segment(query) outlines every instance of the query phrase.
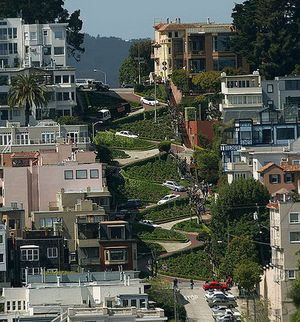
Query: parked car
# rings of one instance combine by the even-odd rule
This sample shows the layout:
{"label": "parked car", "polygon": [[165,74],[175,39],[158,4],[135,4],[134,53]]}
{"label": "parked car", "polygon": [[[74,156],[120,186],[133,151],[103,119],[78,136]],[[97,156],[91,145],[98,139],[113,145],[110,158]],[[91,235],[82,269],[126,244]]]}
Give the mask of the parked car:
{"label": "parked car", "polygon": [[219,316],[215,318],[216,322],[241,322],[241,317],[239,316],[234,316],[233,314],[229,313],[228,314],[221,316]]}
{"label": "parked car", "polygon": [[153,106],[160,103],[159,102],[159,101],[152,97],[141,97],[140,101],[142,105],[143,104],[149,105]]}
{"label": "parked car", "polygon": [[98,111],[98,118],[96,118],[103,122],[105,122],[111,119],[111,114],[109,110],[107,109],[102,109]]}
{"label": "parked car", "polygon": [[180,185],[174,181],[170,181],[168,180],[166,181],[162,184],[162,185],[166,187],[171,189],[172,190],[182,192],[186,191],[186,188],[184,186]]}
{"label": "parked car", "polygon": [[92,85],[95,80],[93,79],[76,79],[75,83],[77,88],[82,89],[80,90],[85,89],[92,89]]}
{"label": "parked car", "polygon": [[241,313],[236,309],[235,308],[229,309],[225,306],[217,306],[212,308],[212,315],[214,319],[221,318],[225,316],[232,316],[235,318],[239,318],[241,317]]}
{"label": "parked car", "polygon": [[134,88],[134,85],[129,83],[122,83],[121,87],[124,88]]}
{"label": "parked car", "polygon": [[232,294],[228,293],[224,292],[226,291],[212,290],[210,290],[205,293],[205,299],[208,301],[210,301],[212,298],[220,296],[223,297],[225,296],[229,298],[235,299],[235,298]]}
{"label": "parked car", "polygon": [[119,136],[122,136],[130,138],[138,138],[138,135],[133,134],[131,131],[121,131],[114,133]]}
{"label": "parked car", "polygon": [[98,91],[109,91],[110,87],[108,84],[104,84],[102,81],[98,81],[94,80],[91,83],[91,89]]}
{"label": "parked car", "polygon": [[127,202],[121,205],[120,206],[121,209],[137,209],[142,207],[142,201],[139,199],[128,199]]}
{"label": "parked car", "polygon": [[174,194],[170,194],[165,196],[164,197],[156,203],[159,205],[160,205],[175,199],[179,197],[180,197],[180,195]]}
{"label": "parked car", "polygon": [[159,227],[159,225],[153,223],[153,221],[144,219],[142,220],[140,220],[139,223],[145,225],[147,225],[153,227]]}
{"label": "parked car", "polygon": [[203,288],[206,291],[211,289],[222,290],[229,290],[230,288],[225,282],[211,281],[212,282],[208,282],[204,283]]}
{"label": "parked car", "polygon": [[214,298],[207,304],[211,307],[222,306],[226,306],[228,308],[232,308],[237,306],[236,300],[225,297],[217,297],[215,298]]}
{"label": "parked car", "polygon": [[226,300],[227,299],[235,301],[235,297],[231,294],[226,294],[221,292],[221,293],[214,294],[212,297],[206,298],[207,303],[211,303],[212,302],[216,299],[222,299]]}

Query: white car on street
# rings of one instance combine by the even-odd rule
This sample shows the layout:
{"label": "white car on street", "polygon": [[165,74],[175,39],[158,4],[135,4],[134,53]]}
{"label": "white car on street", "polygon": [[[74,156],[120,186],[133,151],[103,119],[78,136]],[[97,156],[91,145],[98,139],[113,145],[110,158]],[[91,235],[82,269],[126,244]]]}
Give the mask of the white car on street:
{"label": "white car on street", "polygon": [[177,194],[170,194],[165,196],[164,197],[156,203],[159,205],[166,203],[179,197],[181,196]]}
{"label": "white car on street", "polygon": [[180,185],[174,181],[166,180],[168,181],[165,181],[162,185],[172,190],[182,192],[186,191],[186,188],[185,187]]}
{"label": "white car on street", "polygon": [[138,138],[138,135],[136,135],[129,131],[120,131],[115,133],[117,134],[115,135],[131,138]]}
{"label": "white car on street", "polygon": [[150,106],[158,105],[159,103],[159,101],[152,97],[140,97],[142,98],[140,100],[141,104],[152,105]]}

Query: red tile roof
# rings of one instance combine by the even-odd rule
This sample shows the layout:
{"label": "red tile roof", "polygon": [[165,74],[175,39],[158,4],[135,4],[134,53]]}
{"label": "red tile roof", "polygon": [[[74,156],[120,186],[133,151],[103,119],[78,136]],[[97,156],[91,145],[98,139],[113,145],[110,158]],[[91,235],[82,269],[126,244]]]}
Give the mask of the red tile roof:
{"label": "red tile roof", "polygon": [[270,162],[268,163],[262,167],[258,170],[258,173],[262,173],[266,171],[272,167],[274,166],[279,168],[281,169],[283,168],[279,166],[272,162]]}
{"label": "red tile roof", "polygon": [[266,207],[270,209],[278,209],[279,208],[279,204],[276,202],[272,202],[268,203]]}

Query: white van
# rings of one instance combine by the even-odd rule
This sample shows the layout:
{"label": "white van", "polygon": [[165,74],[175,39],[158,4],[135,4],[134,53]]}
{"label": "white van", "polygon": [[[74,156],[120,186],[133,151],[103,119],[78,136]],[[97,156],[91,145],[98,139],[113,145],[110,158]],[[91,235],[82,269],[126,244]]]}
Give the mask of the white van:
{"label": "white van", "polygon": [[94,81],[96,80],[93,79],[76,79],[76,87],[80,89],[91,89]]}

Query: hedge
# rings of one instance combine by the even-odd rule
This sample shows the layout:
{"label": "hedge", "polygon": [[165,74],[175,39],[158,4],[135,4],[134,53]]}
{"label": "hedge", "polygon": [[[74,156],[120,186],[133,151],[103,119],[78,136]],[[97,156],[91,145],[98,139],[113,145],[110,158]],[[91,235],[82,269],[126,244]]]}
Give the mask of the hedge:
{"label": "hedge", "polygon": [[108,147],[115,148],[133,150],[146,150],[155,148],[154,144],[148,141],[137,138],[131,138],[120,136],[115,135],[113,132],[107,131],[105,132],[98,132],[95,138],[95,144],[97,145],[104,144],[108,146]]}
{"label": "hedge", "polygon": [[183,251],[170,256],[159,259],[159,273],[166,275],[192,279],[207,280],[211,279],[213,275],[212,265],[211,264],[209,255],[201,249],[197,250],[189,250],[186,252]]}
{"label": "hedge", "polygon": [[142,163],[130,165],[126,167],[125,176],[128,177],[141,180],[145,180],[162,184],[166,180],[180,180],[180,175],[179,177],[177,165],[173,158],[172,159],[169,155],[166,160],[164,160],[157,158],[148,159]]}
{"label": "hedge", "polygon": [[193,232],[200,233],[204,232],[210,234],[210,230],[206,225],[202,223],[198,224],[198,219],[191,219],[193,220],[188,220],[181,222],[178,223],[173,226],[173,229],[175,229],[187,232]]}

